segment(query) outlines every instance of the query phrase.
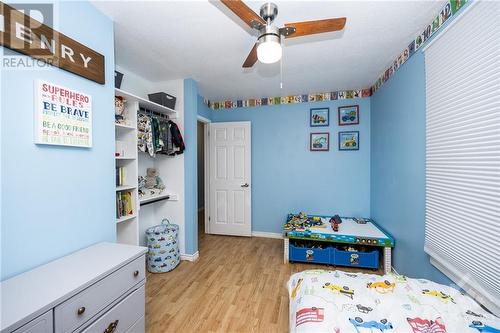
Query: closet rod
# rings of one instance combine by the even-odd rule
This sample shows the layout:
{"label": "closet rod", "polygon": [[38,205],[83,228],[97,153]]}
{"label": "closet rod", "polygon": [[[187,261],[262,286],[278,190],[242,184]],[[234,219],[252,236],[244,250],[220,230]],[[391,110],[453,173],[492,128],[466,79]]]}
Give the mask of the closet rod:
{"label": "closet rod", "polygon": [[155,115],[166,119],[169,120],[169,116],[165,114],[154,111],[151,111],[145,108],[141,107],[140,107],[138,112],[142,112],[142,113]]}

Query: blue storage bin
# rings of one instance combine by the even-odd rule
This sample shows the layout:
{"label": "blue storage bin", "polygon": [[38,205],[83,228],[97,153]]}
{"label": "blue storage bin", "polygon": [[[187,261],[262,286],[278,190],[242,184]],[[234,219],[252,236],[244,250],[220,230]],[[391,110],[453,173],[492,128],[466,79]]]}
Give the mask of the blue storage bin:
{"label": "blue storage bin", "polygon": [[147,229],[146,232],[148,249],[147,258],[147,268],[150,273],[164,273],[172,270],[180,263],[180,257],[178,241],[178,236],[179,226],[175,224],[171,224],[167,219],[163,219],[162,224]]}
{"label": "blue storage bin", "polygon": [[333,249],[334,255],[334,261],[335,265],[342,266],[357,267],[378,269],[379,265],[379,251],[376,249],[370,252],[352,252]]}
{"label": "blue storage bin", "polygon": [[330,264],[330,248],[322,249],[318,248],[298,247],[291,244],[289,246],[289,260],[292,261],[306,262],[319,263]]}

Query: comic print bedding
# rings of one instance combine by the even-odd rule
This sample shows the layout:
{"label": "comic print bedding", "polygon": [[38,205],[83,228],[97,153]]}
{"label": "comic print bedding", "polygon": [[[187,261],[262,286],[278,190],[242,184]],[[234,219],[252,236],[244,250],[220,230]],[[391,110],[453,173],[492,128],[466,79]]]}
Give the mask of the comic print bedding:
{"label": "comic print bedding", "polygon": [[500,319],[485,311],[470,297],[453,288],[422,279],[413,279],[393,274],[383,276],[370,274],[350,273],[339,271],[309,270],[292,275],[288,283],[290,303],[290,332],[326,332],[337,333],[352,332],[356,333],[373,332],[391,333],[396,332],[421,333],[479,333],[500,333]]}

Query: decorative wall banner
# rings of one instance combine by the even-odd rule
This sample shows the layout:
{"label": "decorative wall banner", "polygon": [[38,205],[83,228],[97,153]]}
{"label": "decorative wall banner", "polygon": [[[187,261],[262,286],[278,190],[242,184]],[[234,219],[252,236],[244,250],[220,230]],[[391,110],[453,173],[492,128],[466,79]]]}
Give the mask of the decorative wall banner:
{"label": "decorative wall banner", "polygon": [[105,84],[104,56],[40,22],[0,1],[0,45],[42,61],[101,84]]}
{"label": "decorative wall banner", "polygon": [[239,100],[213,101],[209,101],[208,99],[204,99],[204,103],[210,108],[214,110],[223,109],[229,109],[245,107],[254,107],[270,105],[295,104],[300,103],[314,102],[338,100],[358,98],[371,96],[371,89],[364,89],[362,90],[352,90],[332,92],[310,94],[294,95],[282,97],[269,97],[253,99]]}
{"label": "decorative wall banner", "polygon": [[372,94],[376,92],[411,56],[428,40],[433,36],[436,31],[451,17],[470,0],[450,0],[445,5],[440,12],[434,19],[401,53],[393,62],[391,66],[385,70],[371,88]]}
{"label": "decorative wall banner", "polygon": [[35,143],[41,144],[59,145],[81,147],[92,147],[92,101],[91,96],[44,81],[39,80],[35,82],[35,109],[34,116],[35,124],[34,139]]}

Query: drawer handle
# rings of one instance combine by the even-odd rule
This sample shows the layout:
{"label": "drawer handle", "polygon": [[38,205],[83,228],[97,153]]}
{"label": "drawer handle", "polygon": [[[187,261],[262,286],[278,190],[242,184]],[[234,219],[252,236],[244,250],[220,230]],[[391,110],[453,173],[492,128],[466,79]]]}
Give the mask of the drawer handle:
{"label": "drawer handle", "polygon": [[112,333],[116,330],[119,320],[114,320],[116,321],[111,322],[107,328],[102,332],[104,333]]}
{"label": "drawer handle", "polygon": [[77,314],[80,315],[81,315],[85,312],[86,308],[85,307],[81,307],[77,310]]}
{"label": "drawer handle", "polygon": [[135,278],[136,277],[139,275],[139,271],[137,269],[136,272],[135,270],[133,274]]}

